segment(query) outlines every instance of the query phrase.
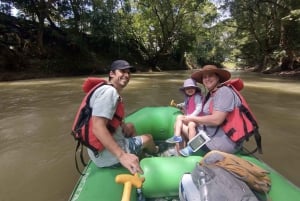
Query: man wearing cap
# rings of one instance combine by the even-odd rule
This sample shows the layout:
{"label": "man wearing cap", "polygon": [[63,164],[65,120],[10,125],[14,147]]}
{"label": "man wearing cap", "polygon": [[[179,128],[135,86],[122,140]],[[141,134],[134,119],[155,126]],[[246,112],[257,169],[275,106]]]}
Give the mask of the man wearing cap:
{"label": "man wearing cap", "polygon": [[[120,164],[129,170],[133,174],[137,172],[142,173],[143,172],[139,164],[139,159],[137,155],[143,150],[149,153],[158,153],[158,148],[154,143],[152,136],[150,134],[146,134],[138,136],[132,136],[134,132],[134,128],[132,124],[119,123],[124,117],[124,107],[120,94],[124,87],[125,88],[130,80],[131,75],[130,71],[133,67],[125,60],[116,60],[111,64],[110,68],[108,84],[100,87],[94,92],[90,100],[90,105],[92,109],[92,125],[93,133],[104,146],[104,150],[100,151],[98,157],[88,148],[88,153],[92,161],[99,167],[108,167]],[[112,125],[120,125],[116,128],[110,129],[108,125]]]}
{"label": "man wearing cap", "polygon": [[[205,65],[201,70],[194,72],[191,76],[191,78],[198,82],[202,84],[208,89],[209,93],[204,104],[203,109],[203,116],[185,116],[184,121],[185,123],[194,122],[200,125],[204,125],[205,130],[208,136],[211,140],[204,145],[201,149],[206,152],[210,150],[218,150],[223,151],[229,153],[235,153],[241,148],[242,144],[236,143],[231,140],[225,133],[221,126],[225,120],[228,114],[232,112],[235,108],[241,105],[240,98],[230,88],[225,86],[221,86],[221,82],[222,83],[230,79],[231,75],[229,71],[222,69],[218,68],[214,65]],[[181,154],[187,156],[191,154],[192,150],[188,147],[181,150]]]}

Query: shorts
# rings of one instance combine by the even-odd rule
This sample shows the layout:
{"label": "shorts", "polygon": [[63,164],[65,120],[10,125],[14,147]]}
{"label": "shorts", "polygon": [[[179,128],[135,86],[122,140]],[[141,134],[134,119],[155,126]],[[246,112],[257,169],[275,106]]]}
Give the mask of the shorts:
{"label": "shorts", "polygon": [[[143,142],[141,136],[137,136],[129,138],[125,138],[122,133],[120,134],[115,134],[114,137],[116,141],[123,150],[127,153],[131,153],[137,155],[141,154]],[[94,153],[90,149],[86,149],[88,150],[88,154],[91,160],[99,167],[109,167],[114,166],[119,164],[119,160],[112,153],[105,149],[101,151],[97,157],[95,157]]]}
{"label": "shorts", "polygon": [[206,145],[209,150],[217,150],[222,151],[228,153],[234,153],[238,151],[239,147],[236,143],[235,143],[223,132],[217,132]]}

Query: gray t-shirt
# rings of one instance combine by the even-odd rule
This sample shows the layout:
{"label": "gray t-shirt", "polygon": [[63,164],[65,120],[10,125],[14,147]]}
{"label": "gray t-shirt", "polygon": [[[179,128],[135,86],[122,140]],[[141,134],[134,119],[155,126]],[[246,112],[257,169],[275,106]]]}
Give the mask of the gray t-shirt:
{"label": "gray t-shirt", "polygon": [[95,116],[104,117],[110,120],[112,119],[117,107],[118,101],[121,97],[120,96],[115,88],[109,85],[104,85],[95,90],[95,91],[91,97],[90,101],[90,105],[92,108],[92,115]]}
{"label": "gray t-shirt", "polygon": [[[112,119],[115,113],[119,99],[121,98],[116,89],[110,85],[104,85],[95,90],[95,91],[92,95],[90,101],[90,105],[92,109],[92,116],[104,117],[110,120]],[[98,167],[105,167],[113,165],[118,163],[119,161],[118,160],[112,153],[105,149],[103,151],[99,152],[99,156],[95,157],[93,153],[89,148],[88,151],[89,156]],[[120,126],[116,129],[116,130],[113,136],[116,141],[119,145],[121,147],[128,152],[127,147],[128,147],[128,143],[123,134],[122,135],[122,130]]]}
{"label": "gray t-shirt", "polygon": [[[229,112],[233,111],[236,106],[240,106],[241,102],[238,96],[228,87],[224,86],[222,87],[221,87],[215,92],[213,96],[211,96],[205,104],[203,109],[204,115],[206,115],[210,114],[209,108],[212,100],[213,102],[213,110],[224,112]],[[221,127],[218,130],[218,126],[206,126],[206,130],[209,137],[211,137],[211,141],[210,141],[206,144],[209,149],[212,150],[218,150],[223,151],[228,153],[232,153],[237,152],[241,145],[237,145],[231,140],[226,135]]]}
{"label": "gray t-shirt", "polygon": [[[110,85],[104,85],[95,90],[95,91],[91,97],[90,101],[90,105],[92,108],[92,116],[104,117],[110,120],[112,119],[116,111],[119,101],[122,101],[120,96],[115,88]],[[143,143],[141,136],[137,136],[126,138],[123,133],[121,125],[114,131],[113,137],[116,142],[126,153],[130,153],[138,155],[141,152]],[[99,167],[107,167],[115,165],[119,163],[118,159],[109,151],[105,149],[99,152],[99,156],[95,157],[94,153],[89,149],[88,150],[89,156],[94,163]]]}

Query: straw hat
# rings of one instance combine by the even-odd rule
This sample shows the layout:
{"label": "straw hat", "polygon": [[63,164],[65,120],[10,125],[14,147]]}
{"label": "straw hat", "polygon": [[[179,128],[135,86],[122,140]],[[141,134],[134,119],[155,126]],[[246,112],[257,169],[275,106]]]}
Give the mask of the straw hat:
{"label": "straw hat", "polygon": [[220,79],[220,83],[222,83],[230,79],[231,75],[232,74],[228,71],[220,68],[218,68],[214,65],[205,65],[203,68],[193,73],[192,72],[191,78],[200,83],[204,83],[202,82],[203,74],[206,73],[214,73],[218,75]]}

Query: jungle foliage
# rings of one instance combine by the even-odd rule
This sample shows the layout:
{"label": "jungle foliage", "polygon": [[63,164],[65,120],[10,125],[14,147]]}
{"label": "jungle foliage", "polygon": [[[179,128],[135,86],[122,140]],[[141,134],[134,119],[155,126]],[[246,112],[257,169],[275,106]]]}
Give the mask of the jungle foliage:
{"label": "jungle foliage", "polygon": [[78,74],[97,72],[105,72],[111,60],[118,58],[125,58],[138,67],[139,70],[162,70],[195,68],[207,63],[220,63],[226,61],[236,62],[240,66],[256,66],[258,71],[286,70],[299,68],[300,59],[300,2],[292,0],[165,0],[34,0],[27,1],[18,0],[0,0],[0,72],[10,71],[14,72],[27,71],[41,71],[51,73]]}

